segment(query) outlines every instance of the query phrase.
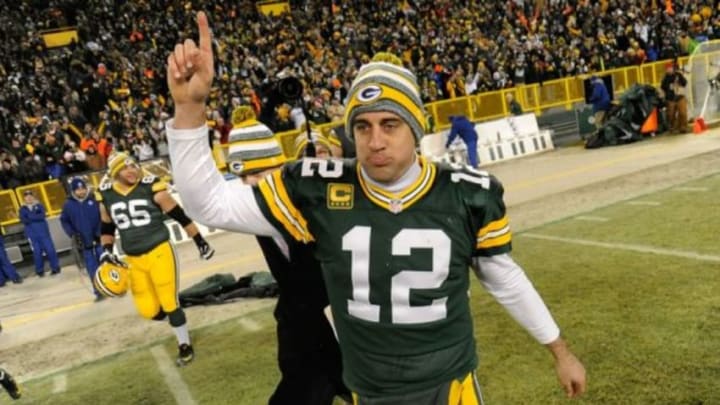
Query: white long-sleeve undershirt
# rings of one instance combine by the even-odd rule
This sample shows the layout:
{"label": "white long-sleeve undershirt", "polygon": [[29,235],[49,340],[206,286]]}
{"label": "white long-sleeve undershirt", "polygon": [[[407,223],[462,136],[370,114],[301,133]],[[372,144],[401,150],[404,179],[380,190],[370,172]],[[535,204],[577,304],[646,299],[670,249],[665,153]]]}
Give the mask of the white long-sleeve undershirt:
{"label": "white long-sleeve undershirt", "polygon": [[547,344],[555,340],[559,337],[560,332],[558,327],[544,302],[520,266],[513,260],[509,254],[501,254],[488,257],[477,257],[473,259],[473,270],[484,287],[509,313],[521,325],[540,343]]}
{"label": "white long-sleeve undershirt", "polygon": [[[216,168],[207,140],[207,126],[184,130],[174,129],[172,120],[167,123],[168,140],[174,183],[182,199],[184,207],[191,218],[198,222],[213,227],[238,232],[272,237],[277,240],[282,239],[282,235],[262,214],[251,187],[239,181],[226,181]],[[546,306],[520,266],[516,264],[507,253],[490,257],[476,257],[473,261],[473,267],[482,284],[511,315],[520,324],[542,344],[550,343],[559,336],[559,329]],[[403,179],[412,183],[414,179]]]}
{"label": "white long-sleeve undershirt", "polygon": [[183,130],[174,129],[172,119],[167,123],[168,143],[174,183],[181,197],[185,209],[191,218],[207,226],[238,232],[273,237],[282,237],[281,233],[264,217],[256,201],[251,187],[238,180],[226,181],[217,169],[207,142],[207,127]]}

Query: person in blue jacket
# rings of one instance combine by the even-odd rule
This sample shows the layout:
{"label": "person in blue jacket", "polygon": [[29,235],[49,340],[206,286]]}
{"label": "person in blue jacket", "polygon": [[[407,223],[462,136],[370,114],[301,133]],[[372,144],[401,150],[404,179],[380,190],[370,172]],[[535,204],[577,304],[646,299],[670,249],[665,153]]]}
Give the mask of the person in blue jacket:
{"label": "person in blue jacket", "polygon": [[448,148],[458,135],[463,140],[467,147],[468,159],[468,164],[474,168],[477,168],[479,164],[477,153],[477,143],[478,137],[474,127],[474,124],[468,120],[465,116],[450,116],[451,126],[450,132],[449,132],[445,147]]}
{"label": "person in blue jacket", "polygon": [[20,209],[19,213],[21,222],[24,224],[26,237],[29,239],[32,247],[36,274],[40,277],[44,277],[44,261],[43,254],[46,255],[49,261],[51,270],[51,275],[57,275],[61,272],[57,253],[53,242],[51,236],[46,218],[46,211],[44,206],[38,202],[31,190],[27,190],[23,192],[24,204]]}
{"label": "person in blue jacket", "polygon": [[[100,241],[100,229],[101,223],[99,207],[93,195],[89,192],[86,181],[81,177],[73,177],[70,181],[70,194],[63,206],[60,218],[62,227],[66,234],[74,240],[78,247],[82,251],[88,275],[92,281],[99,264],[99,258],[103,251]],[[102,295],[95,291],[96,300],[102,300]]]}
{"label": "person in blue jacket", "polygon": [[16,284],[22,283],[23,281],[22,277],[18,274],[13,264],[9,259],[5,248],[3,234],[1,226],[0,229],[0,287],[4,286],[7,280],[9,280]]}
{"label": "person in blue jacket", "polygon": [[607,117],[607,113],[610,109],[611,105],[611,98],[603,79],[593,75],[591,79],[592,88],[592,92],[588,101],[592,105],[595,123],[597,129],[601,128],[604,122]]}

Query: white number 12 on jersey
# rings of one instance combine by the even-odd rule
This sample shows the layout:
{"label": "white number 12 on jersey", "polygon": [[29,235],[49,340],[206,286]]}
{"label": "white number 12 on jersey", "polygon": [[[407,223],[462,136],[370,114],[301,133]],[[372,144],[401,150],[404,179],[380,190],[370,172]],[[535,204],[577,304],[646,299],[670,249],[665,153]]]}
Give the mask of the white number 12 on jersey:
{"label": "white number 12 on jersey", "polygon": [[[447,315],[447,297],[434,299],[430,305],[410,306],[410,294],[412,289],[428,289],[439,288],[448,277],[451,251],[451,240],[442,230],[414,229],[403,229],[394,236],[391,247],[393,256],[409,256],[413,248],[432,248],[432,271],[422,271],[405,269],[391,277],[391,304],[392,324],[414,324],[431,322],[445,319]],[[342,239],[342,250],[351,252],[352,299],[348,299],[348,313],[357,318],[373,322],[380,322],[380,305],[370,303],[370,248],[371,228],[366,226],[354,226]],[[376,266],[382,266],[386,263],[375,263]]]}

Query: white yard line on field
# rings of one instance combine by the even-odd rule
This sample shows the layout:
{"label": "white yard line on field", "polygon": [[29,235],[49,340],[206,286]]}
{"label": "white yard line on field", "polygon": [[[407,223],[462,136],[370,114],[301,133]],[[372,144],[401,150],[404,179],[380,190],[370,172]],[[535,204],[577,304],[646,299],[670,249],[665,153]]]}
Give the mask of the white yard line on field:
{"label": "white yard line on field", "polygon": [[578,217],[574,217],[574,219],[583,221],[598,222],[605,222],[609,221],[609,218],[596,216],[576,216]]}
{"label": "white yard line on field", "polygon": [[631,201],[627,202],[628,205],[643,206],[660,206],[661,204],[660,202],[654,201],[645,201],[640,200],[636,201]]}
{"label": "white yard line on field", "polygon": [[677,191],[696,192],[705,192],[709,191],[709,188],[705,187],[697,187],[685,186],[682,186],[673,188],[671,189]]}
{"label": "white yard line on field", "polygon": [[258,331],[262,329],[262,325],[261,325],[257,322],[249,318],[240,318],[238,321],[242,328],[248,331],[253,332]]}
{"label": "white yard line on field", "polygon": [[158,345],[151,348],[150,350],[166,383],[174,397],[177,404],[180,405],[195,405],[196,403],[191,394],[188,387],[181,377],[175,364],[170,358],[162,345]]}
{"label": "white yard line on field", "polygon": [[53,394],[62,393],[66,391],[67,389],[67,374],[63,373],[62,374],[56,375],[53,379],[53,385],[52,392]]}
{"label": "white yard line on field", "polygon": [[720,263],[720,256],[680,250],[666,249],[643,245],[604,242],[589,240],[561,237],[532,233],[523,233],[518,236],[520,236],[537,239],[572,244],[612,249],[638,252],[643,253],[649,253],[667,256],[671,256],[703,261],[716,262]]}

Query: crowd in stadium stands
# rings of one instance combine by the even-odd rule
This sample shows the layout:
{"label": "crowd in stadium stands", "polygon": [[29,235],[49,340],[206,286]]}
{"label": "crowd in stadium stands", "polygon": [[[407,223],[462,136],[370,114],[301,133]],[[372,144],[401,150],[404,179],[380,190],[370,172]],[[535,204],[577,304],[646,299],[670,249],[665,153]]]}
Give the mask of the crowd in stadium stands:
{"label": "crowd in stadium stands", "polygon": [[[164,66],[167,55],[179,40],[196,37],[193,8],[211,10],[215,37],[217,79],[211,97],[208,119],[215,127],[210,136],[224,141],[230,128],[229,117],[236,106],[248,103],[275,132],[297,128],[304,120],[299,108],[267,102],[273,79],[294,75],[303,80],[310,121],[319,124],[343,119],[343,99],[358,68],[379,50],[396,53],[418,76],[425,103],[557,78],[684,56],[700,41],[720,37],[719,1],[621,0],[556,0],[462,1],[456,0],[290,1],[292,13],[281,17],[262,16],[252,1],[223,0],[191,1],[34,0],[3,3],[0,7],[0,154],[0,186],[7,188],[90,169],[102,169],[111,150],[127,150],[141,160],[165,154],[164,121],[173,110],[166,89]],[[66,26],[77,26],[79,41],[68,46],[46,49],[40,31]]]}

